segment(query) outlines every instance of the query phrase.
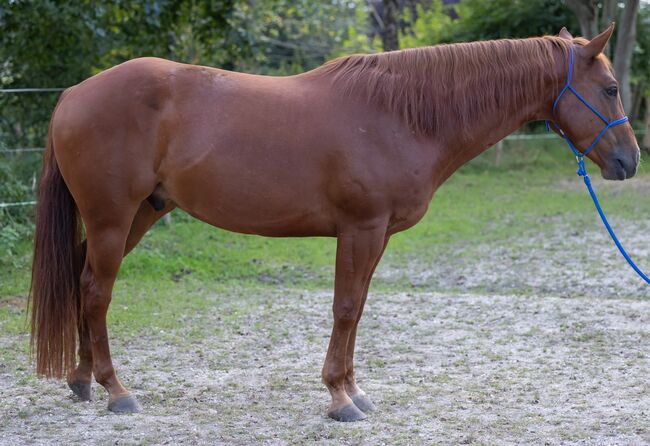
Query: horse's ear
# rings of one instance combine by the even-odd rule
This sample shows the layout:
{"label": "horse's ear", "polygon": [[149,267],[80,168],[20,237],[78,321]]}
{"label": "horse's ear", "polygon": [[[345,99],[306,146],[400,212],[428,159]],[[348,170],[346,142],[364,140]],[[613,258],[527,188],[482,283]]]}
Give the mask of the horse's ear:
{"label": "horse's ear", "polygon": [[562,27],[562,28],[559,33],[559,37],[560,37],[567,40],[573,40],[573,37],[566,27]]}
{"label": "horse's ear", "polygon": [[614,28],[614,23],[612,23],[607,29],[595,37],[587,44],[583,48],[583,53],[586,57],[590,58],[594,58],[599,55],[603,51],[609,40],[612,35]]}

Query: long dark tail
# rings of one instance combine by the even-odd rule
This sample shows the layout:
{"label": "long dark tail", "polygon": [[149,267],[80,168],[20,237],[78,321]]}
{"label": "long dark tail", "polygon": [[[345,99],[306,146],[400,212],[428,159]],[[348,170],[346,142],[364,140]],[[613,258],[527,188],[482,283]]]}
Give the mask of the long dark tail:
{"label": "long dark tail", "polygon": [[35,351],[37,375],[61,378],[74,369],[76,360],[76,350],[79,325],[82,319],[81,309],[80,276],[86,247],[81,244],[82,226],[76,204],[60,172],[53,150],[52,130],[51,125],[38,192],[31,289],[30,294],[32,310],[30,347],[33,355]]}

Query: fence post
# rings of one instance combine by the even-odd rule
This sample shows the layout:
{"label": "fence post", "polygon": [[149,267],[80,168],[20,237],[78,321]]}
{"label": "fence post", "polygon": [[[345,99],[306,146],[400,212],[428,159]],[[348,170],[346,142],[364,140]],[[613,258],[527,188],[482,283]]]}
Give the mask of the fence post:
{"label": "fence post", "polygon": [[499,166],[501,162],[502,153],[503,149],[503,139],[496,144],[495,151],[495,166]]}

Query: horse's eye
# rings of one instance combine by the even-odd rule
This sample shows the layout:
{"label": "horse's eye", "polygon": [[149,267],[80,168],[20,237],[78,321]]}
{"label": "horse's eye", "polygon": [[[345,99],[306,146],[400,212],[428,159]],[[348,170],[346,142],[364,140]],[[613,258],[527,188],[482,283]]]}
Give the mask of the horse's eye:
{"label": "horse's eye", "polygon": [[613,97],[617,96],[618,92],[618,90],[616,86],[612,86],[605,89],[606,94],[612,97]]}

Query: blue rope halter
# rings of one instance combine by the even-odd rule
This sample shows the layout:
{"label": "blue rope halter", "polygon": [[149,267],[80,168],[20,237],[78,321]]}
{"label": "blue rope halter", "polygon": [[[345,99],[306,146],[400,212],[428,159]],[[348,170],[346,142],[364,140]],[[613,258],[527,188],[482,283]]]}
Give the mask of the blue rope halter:
{"label": "blue rope halter", "polygon": [[[569,90],[585,105],[604,122],[605,126],[594,140],[584,152],[580,152],[568,136],[556,121],[551,121],[560,135],[566,142],[575,155],[578,166],[577,174],[582,177],[590,195],[601,218],[605,227],[618,249],[629,264],[640,277],[650,284],[650,278],[640,270],[630,257],[616,236],[603,211],[592,185],[586,170],[584,158],[596,145],[607,131],[612,127],[629,121],[627,115],[612,121],[607,119],[592,106],[587,100],[583,98],[571,84],[573,74],[574,58],[574,48],[570,46],[569,59],[568,75],[566,84],[560,92],[553,105],[552,110],[552,116],[555,116],[555,111],[560,100],[566,91]],[[550,132],[549,121],[546,121],[546,127]]]}

